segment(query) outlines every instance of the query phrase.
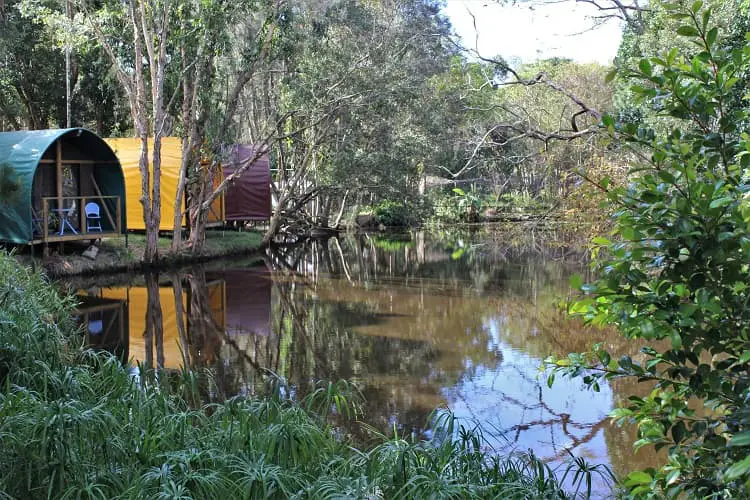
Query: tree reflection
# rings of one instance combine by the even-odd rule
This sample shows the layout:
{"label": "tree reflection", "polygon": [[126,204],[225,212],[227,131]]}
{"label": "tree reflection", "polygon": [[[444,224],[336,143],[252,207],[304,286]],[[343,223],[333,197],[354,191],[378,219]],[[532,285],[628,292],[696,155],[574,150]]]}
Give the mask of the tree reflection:
{"label": "tree reflection", "polygon": [[[146,351],[145,364],[150,367],[164,368],[164,345],[163,316],[159,291],[158,274],[146,273],[145,278],[148,299],[145,314],[145,331],[142,333],[145,339]],[[156,364],[154,364],[153,354],[154,350],[154,343],[156,348]]]}
{"label": "tree reflection", "polygon": [[[206,400],[263,392],[269,380],[285,379],[290,397],[302,398],[320,381],[347,380],[356,384],[365,396],[365,421],[381,431],[422,434],[434,409],[448,407],[460,417],[480,422],[491,445],[500,451],[533,449],[548,460],[561,461],[569,449],[598,463],[608,463],[620,474],[656,460],[647,454],[633,459],[631,430],[613,428],[605,417],[621,394],[636,394],[639,388],[619,382],[602,388],[599,394],[588,393],[576,382],[558,381],[551,390],[537,371],[545,356],[585,350],[595,341],[604,342],[610,352],[632,355],[637,348],[612,331],[590,330],[568,319],[558,306],[568,298],[568,277],[574,272],[587,272],[582,256],[548,235],[527,230],[527,234],[415,233],[388,239],[381,235],[363,234],[339,239],[311,240],[268,253],[264,265],[246,266],[228,261],[165,276],[147,275],[124,292],[112,289],[106,293],[115,298],[129,297],[131,313],[141,311],[139,320],[131,314],[131,357],[161,367],[211,371],[211,384],[204,387]],[[366,440],[360,426],[351,425],[348,432]],[[136,328],[145,346],[133,344]],[[143,310],[137,303],[146,298]]]}
{"label": "tree reflection", "polygon": [[[605,343],[610,351],[633,355],[638,348],[615,332],[586,329],[580,323],[569,320],[559,306],[568,297],[568,277],[574,272],[588,272],[580,252],[575,252],[546,233],[529,232],[525,241],[510,241],[507,234],[478,240],[467,234],[427,238],[421,233],[389,242],[373,234],[339,240],[311,241],[270,257],[276,269],[283,269],[285,298],[281,307],[291,304],[303,310],[306,319],[297,328],[322,332],[325,338],[347,339],[340,344],[317,345],[316,359],[324,360],[306,376],[343,377],[358,383],[368,399],[368,422],[383,430],[395,424],[403,429],[420,432],[432,408],[448,405],[462,416],[487,424],[484,435],[495,436],[493,445],[502,450],[531,447],[548,459],[561,461],[570,450],[611,466],[620,474],[656,461],[656,456],[641,454],[635,462],[631,451],[632,431],[611,426],[606,416],[619,394],[639,393],[639,388],[615,384],[598,394],[588,393],[575,383],[558,383],[550,390],[538,376],[538,368],[545,356],[585,350],[597,341]],[[357,320],[346,319],[346,311],[353,311]],[[302,374],[291,374],[292,382]]]}

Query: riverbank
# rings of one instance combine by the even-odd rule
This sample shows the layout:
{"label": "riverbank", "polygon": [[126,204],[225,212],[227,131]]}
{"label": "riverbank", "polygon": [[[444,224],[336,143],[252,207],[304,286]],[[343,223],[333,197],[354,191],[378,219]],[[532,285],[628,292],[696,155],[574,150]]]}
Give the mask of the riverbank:
{"label": "riverbank", "polygon": [[51,248],[49,256],[43,258],[40,254],[32,256],[28,249],[15,253],[16,260],[22,265],[44,270],[49,277],[56,278],[139,271],[155,267],[168,267],[203,262],[218,258],[253,254],[261,250],[262,233],[255,231],[234,231],[208,230],[206,234],[206,242],[201,252],[197,253],[187,250],[177,253],[170,252],[171,238],[161,237],[158,243],[160,258],[158,264],[144,264],[143,259],[145,247],[145,234],[130,234],[126,244],[125,237],[103,240],[96,246],[98,250],[94,259],[86,255],[89,245],[75,242],[65,244],[64,248]]}
{"label": "riverbank", "polygon": [[549,467],[530,454],[502,457],[491,454],[482,434],[464,427],[448,413],[439,412],[432,422],[433,440],[372,435],[373,445],[358,449],[336,422],[359,418],[359,391],[344,382],[325,384],[303,401],[292,400],[281,379],[269,377],[269,393],[220,401],[212,400],[211,374],[172,370],[158,374],[139,366],[137,378],[110,354],[82,349],[70,298],[63,298],[44,278],[23,268],[5,253],[0,253],[0,319],[0,334],[4,347],[0,351],[0,429],[4,453],[0,454],[0,491],[13,498],[131,497],[250,498],[320,498],[327,497],[386,498],[570,498]]}

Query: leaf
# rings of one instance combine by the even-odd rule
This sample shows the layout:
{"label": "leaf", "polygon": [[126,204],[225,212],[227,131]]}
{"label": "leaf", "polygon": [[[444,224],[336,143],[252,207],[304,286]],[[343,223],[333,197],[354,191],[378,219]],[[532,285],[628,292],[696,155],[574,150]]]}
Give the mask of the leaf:
{"label": "leaf", "polygon": [[675,469],[670,472],[666,477],[666,485],[669,486],[675,483],[679,478],[681,474],[681,470],[679,469]]}
{"label": "leaf", "polygon": [[750,431],[746,431],[733,436],[729,443],[729,447],[737,447],[750,446]]}
{"label": "leaf", "polygon": [[729,480],[733,480],[738,478],[742,476],[747,473],[750,468],[750,455],[739,462],[736,463],[729,467],[724,474],[725,479]]}
{"label": "leaf", "polygon": [[671,336],[670,337],[671,341],[671,345],[673,349],[678,349],[682,347],[682,339],[679,333],[677,332],[672,332]]}
{"label": "leaf", "polygon": [[607,73],[605,77],[605,83],[611,83],[617,75],[617,69],[613,69]]}
{"label": "leaf", "polygon": [[677,30],[677,34],[684,36],[691,37],[696,37],[700,36],[698,31],[695,27],[687,25],[682,25],[684,26],[680,26]]}
{"label": "leaf", "polygon": [[580,290],[583,284],[583,282],[582,278],[580,274],[577,273],[573,275],[570,278],[569,282],[571,287],[575,289]]}
{"label": "leaf", "polygon": [[616,408],[611,411],[610,412],[608,416],[615,419],[630,417],[633,415],[633,411],[629,409],[625,408]]}
{"label": "leaf", "polygon": [[684,421],[681,420],[672,427],[671,432],[674,442],[679,444],[685,437],[687,430]]}
{"label": "leaf", "polygon": [[641,59],[639,62],[639,68],[643,74],[647,76],[651,76],[652,74],[652,67],[648,59]]}
{"label": "leaf", "polygon": [[714,44],[717,38],[718,32],[718,28],[714,27],[707,32],[706,37],[706,42],[709,48]]}
{"label": "leaf", "polygon": [[682,303],[684,304],[680,304],[679,309],[680,314],[681,314],[688,317],[692,317],[699,308],[696,304],[688,303]]}
{"label": "leaf", "polygon": [[602,237],[594,237],[592,241],[594,244],[602,246],[607,246],[611,245],[611,241],[609,239]]}
{"label": "leaf", "polygon": [[652,481],[652,477],[648,473],[641,471],[636,471],[629,474],[628,475],[625,480],[625,484],[629,486],[633,485],[633,486],[637,485],[650,484]]}
{"label": "leaf", "polygon": [[729,205],[734,202],[734,199],[730,197],[723,197],[721,198],[715,199],[710,202],[709,208],[713,209],[723,207]]}
{"label": "leaf", "polygon": [[749,360],[750,362],[750,350],[746,351],[745,350],[739,359],[739,363],[743,364],[748,362]]}

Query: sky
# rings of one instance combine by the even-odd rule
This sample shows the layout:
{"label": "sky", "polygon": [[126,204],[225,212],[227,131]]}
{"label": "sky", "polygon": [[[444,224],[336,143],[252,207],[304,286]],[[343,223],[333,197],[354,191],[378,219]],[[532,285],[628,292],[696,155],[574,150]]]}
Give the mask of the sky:
{"label": "sky", "polygon": [[[594,23],[591,17],[597,15],[597,9],[591,5],[570,1],[542,4],[538,2],[532,4],[501,5],[493,0],[447,0],[444,12],[449,18],[456,32],[463,40],[465,45],[474,49],[477,31],[479,52],[483,57],[501,56],[512,64],[519,62],[525,63],[549,57],[567,57],[583,63],[589,62],[610,63],[616,54],[621,36],[621,25],[615,21],[610,21],[594,29],[590,29]],[[476,20],[476,32],[471,15],[470,10]]]}

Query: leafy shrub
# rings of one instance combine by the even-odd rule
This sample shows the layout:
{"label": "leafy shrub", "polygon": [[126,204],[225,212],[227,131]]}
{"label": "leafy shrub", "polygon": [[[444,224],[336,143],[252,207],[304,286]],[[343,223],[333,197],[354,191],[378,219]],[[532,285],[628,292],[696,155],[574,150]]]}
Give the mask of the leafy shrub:
{"label": "leafy shrub", "polygon": [[36,364],[39,359],[44,359],[51,368],[63,367],[65,353],[61,348],[64,334],[73,328],[69,313],[72,302],[59,296],[43,277],[18,266],[11,257],[4,255],[0,259],[0,350],[0,387],[8,382],[7,377],[12,376],[12,382],[23,385],[33,385],[38,368]]}
{"label": "leafy shrub", "polygon": [[659,57],[645,59],[625,76],[635,80],[634,93],[668,117],[673,129],[663,136],[632,123],[618,124],[607,116],[602,121],[612,135],[630,144],[641,161],[632,171],[630,186],[609,190],[609,204],[615,211],[616,225],[611,238],[594,239],[598,281],[584,286],[577,277],[572,283],[586,294],[571,306],[571,312],[596,325],[616,324],[626,337],[658,343],[642,350],[646,361],[639,363],[627,356],[615,361],[601,346],[586,354],[572,354],[566,359],[548,360],[567,376],[583,376],[586,383],[597,390],[601,380],[624,376],[654,383],[656,388],[644,398],[632,396],[627,406],[612,411],[617,422],[635,422],[640,436],[635,448],[649,445],[669,450],[667,461],[660,469],[632,472],[623,483],[635,497],[749,498],[750,490],[750,290],[750,137],[736,126],[748,117],[745,109],[728,106],[735,84],[750,71],[750,46],[729,52],[717,44],[718,28],[711,26],[711,12],[698,1],[688,9],[668,5],[674,17],[684,22],[677,32],[698,46],[698,55],[687,61],[674,49]]}
{"label": "leafy shrub", "polygon": [[410,225],[413,221],[413,217],[410,208],[402,203],[389,200],[384,200],[374,208],[374,214],[378,223],[388,227],[404,227]]}
{"label": "leafy shrub", "polygon": [[443,192],[436,191],[432,196],[433,200],[433,217],[434,222],[455,223],[476,222],[484,205],[482,198],[472,190],[467,192],[459,188],[454,188],[449,191]]}

